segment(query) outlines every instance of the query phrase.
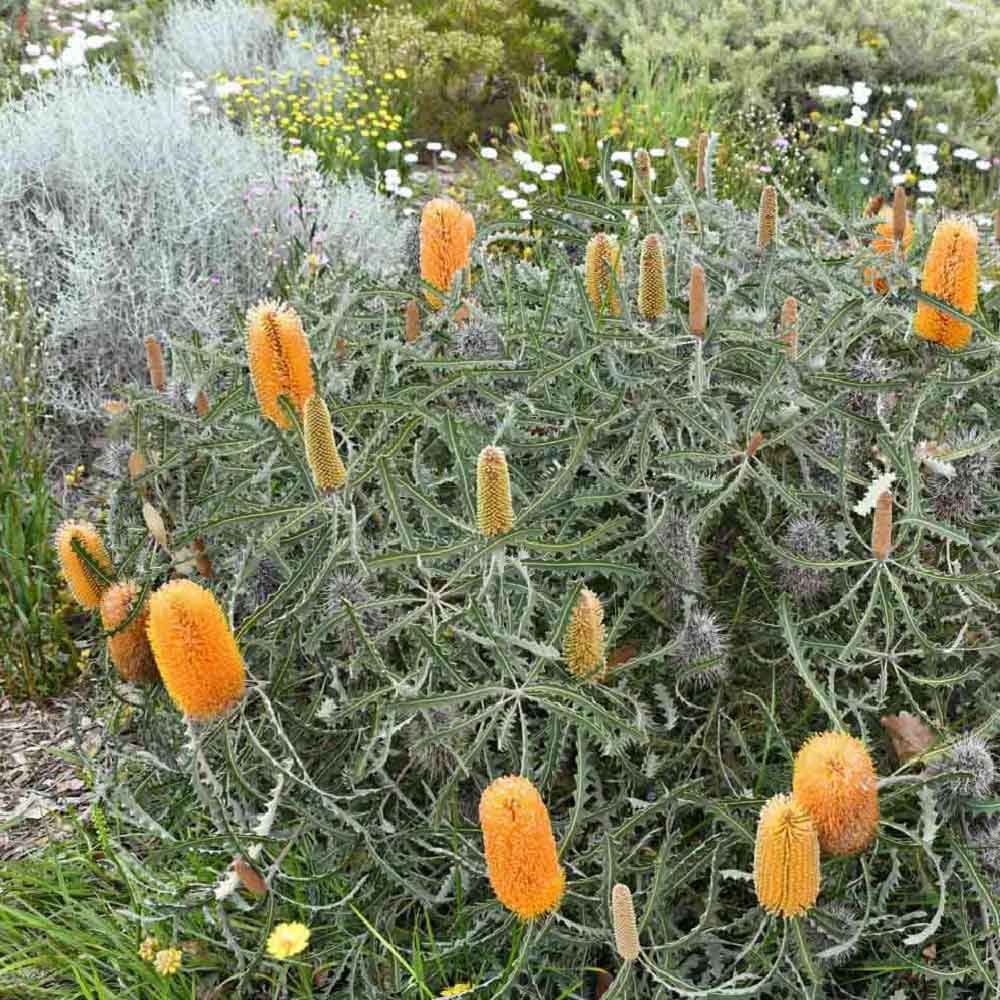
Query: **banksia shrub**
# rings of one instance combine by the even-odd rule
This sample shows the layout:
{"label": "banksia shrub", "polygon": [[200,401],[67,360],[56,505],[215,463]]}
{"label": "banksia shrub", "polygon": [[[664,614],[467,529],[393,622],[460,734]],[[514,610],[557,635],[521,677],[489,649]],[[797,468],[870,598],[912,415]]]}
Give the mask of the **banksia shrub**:
{"label": "banksia shrub", "polygon": [[638,310],[642,318],[649,321],[659,318],[666,312],[666,302],[665,263],[662,243],[658,235],[650,234],[643,241],[640,252],[638,304]]}
{"label": "banksia shrub", "polygon": [[781,314],[781,340],[785,346],[785,353],[790,359],[795,360],[797,356],[798,336],[798,302],[793,296],[788,296],[783,303]]}
{"label": "banksia shrub", "polygon": [[166,380],[164,360],[159,342],[154,337],[150,336],[145,338],[144,344],[146,353],[148,370],[151,384],[156,391],[161,392],[166,388]]}
{"label": "banksia shrub", "polygon": [[809,814],[793,796],[778,794],[767,801],[761,810],[756,835],[754,858],[754,885],[758,901],[765,910],[773,915],[788,917],[803,915],[813,907],[818,896],[820,883],[820,848],[815,825]]}
{"label": "banksia shrub", "polygon": [[612,917],[617,951],[625,961],[634,961],[639,955],[640,949],[635,911],[631,891],[627,886],[619,883],[612,887]]}
{"label": "banksia shrub", "polygon": [[338,452],[335,440],[329,411],[323,399],[314,393],[306,400],[303,411],[303,425],[306,456],[315,484],[320,490],[329,491],[340,488],[346,482],[347,472]]}
{"label": "banksia shrub", "polygon": [[883,491],[877,498],[873,521],[871,546],[873,554],[878,561],[885,561],[891,548],[892,534],[892,494],[888,491]]}
{"label": "banksia shrub", "polygon": [[245,669],[242,656],[222,609],[210,591],[187,579],[177,579],[164,584],[150,597],[147,633],[157,667],[168,693],[180,711],[190,720],[209,721],[219,717],[237,702],[242,695],[245,683]]}
{"label": "banksia shrub", "polygon": [[564,657],[571,671],[580,678],[596,678],[605,666],[605,630],[603,622],[604,613],[599,597],[585,587],[580,593],[569,623],[564,640]]}
{"label": "banksia shrub", "polygon": [[480,453],[477,466],[477,485],[478,519],[481,532],[488,538],[503,534],[511,530],[513,523],[513,513],[509,471],[504,451],[494,446],[487,446]]}
{"label": "banksia shrub", "polygon": [[[423,280],[439,290],[446,293],[450,290],[456,274],[470,265],[470,249],[476,233],[474,218],[452,199],[442,197],[433,199],[424,206],[420,226],[420,269]],[[424,291],[430,306],[437,309],[443,305],[443,300],[429,291]]]}
{"label": "banksia shrub", "polygon": [[757,246],[758,250],[765,250],[774,239],[776,233],[778,208],[777,191],[773,185],[765,185],[761,192],[758,215],[758,229]]}
{"label": "banksia shrub", "polygon": [[148,602],[144,605],[124,628],[119,627],[130,617],[139,593],[139,587],[133,580],[114,584],[105,591],[99,605],[102,625],[106,631],[118,630],[107,639],[109,655],[119,675],[123,680],[134,683],[150,683],[156,680],[158,675],[146,631],[148,616]]}
{"label": "banksia shrub", "polygon": [[808,812],[815,823],[821,849],[824,853],[837,856],[857,853],[867,848],[876,835],[879,822],[878,782],[872,759],[861,742],[845,733],[829,731],[812,737],[803,744],[795,757],[792,786],[794,797]]}
{"label": "banksia shrub", "polygon": [[264,300],[248,310],[246,335],[248,357],[253,384],[262,413],[280,428],[287,429],[289,422],[278,401],[280,396],[286,396],[300,415],[306,400],[314,391],[310,348],[299,317],[293,308],[287,304]]}
{"label": "banksia shrub", "polygon": [[620,245],[614,236],[604,233],[597,233],[587,242],[585,266],[587,292],[595,310],[599,313],[606,309],[613,316],[619,316],[621,312],[621,304],[616,284],[620,287],[623,280],[623,271]]}
{"label": "banksia shrub", "polygon": [[691,273],[689,293],[689,323],[692,334],[700,339],[704,339],[707,323],[708,310],[705,273],[703,267],[699,264],[693,264]]}
{"label": "banksia shrub", "polygon": [[[898,241],[895,235],[896,225],[901,221],[895,216],[896,200],[891,211],[887,208],[882,209],[880,216],[882,220],[875,228],[875,234],[870,244],[871,250],[883,257],[891,258],[898,246],[903,256],[907,254],[911,245],[914,231],[913,226],[905,214],[905,197],[903,202],[902,235]],[[889,291],[888,282],[878,272],[877,268],[867,267],[863,269],[863,278],[865,285],[884,295]]]}
{"label": "banksia shrub", "polygon": [[69,520],[62,522],[56,532],[54,540],[63,575],[76,601],[89,611],[97,608],[108,583],[102,579],[77,551],[77,545],[83,549],[102,573],[111,578],[114,571],[105,545],[92,524],[88,522]]}
{"label": "banksia shrub", "polygon": [[651,189],[652,177],[652,164],[649,152],[645,149],[637,149],[633,158],[633,201],[639,201],[643,197],[648,195]]}
{"label": "banksia shrub", "polygon": [[499,901],[523,920],[530,920],[558,907],[565,890],[565,873],[560,865],[547,809],[537,789],[528,779],[516,775],[497,778],[483,792],[480,800],[479,815],[490,882]]}
{"label": "banksia shrub", "polygon": [[[922,291],[941,299],[968,316],[975,311],[977,295],[977,255],[978,235],[974,223],[956,219],[946,219],[937,224],[925,263],[921,285]],[[971,325],[920,300],[917,305],[914,327],[916,333],[924,339],[938,343],[950,349],[957,349],[968,344],[972,331]]]}

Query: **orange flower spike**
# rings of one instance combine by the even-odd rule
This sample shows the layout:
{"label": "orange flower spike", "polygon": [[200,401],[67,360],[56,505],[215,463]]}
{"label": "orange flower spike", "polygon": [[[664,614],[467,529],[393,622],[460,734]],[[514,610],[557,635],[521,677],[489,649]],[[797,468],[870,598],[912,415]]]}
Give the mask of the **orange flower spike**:
{"label": "orange flower spike", "polygon": [[181,713],[193,721],[209,721],[219,717],[237,702],[243,694],[245,683],[245,668],[241,653],[223,612],[212,593],[190,580],[176,579],[163,585],[150,597],[147,633],[156,663],[168,693]]}
{"label": "orange flower spike", "polygon": [[779,794],[768,800],[762,808],[757,828],[754,857],[754,885],[759,904],[772,915],[787,917],[803,915],[816,903],[820,884],[820,849],[814,822],[794,796]]}
{"label": "orange flower spike", "polygon": [[[450,198],[439,197],[428,202],[423,209],[420,226],[420,267],[423,280],[444,293],[450,291],[455,275],[469,266],[471,245],[475,237],[475,222],[472,215]],[[427,301],[435,310],[443,306],[443,299],[425,290]]]}
{"label": "orange flower spike", "polygon": [[792,789],[795,799],[808,811],[816,826],[822,851],[826,854],[838,856],[858,853],[868,847],[876,835],[879,822],[878,782],[872,759],[861,742],[845,733],[830,731],[810,737],[800,748],[794,762]]}
{"label": "orange flower spike", "polygon": [[[871,239],[870,248],[877,254],[890,258],[896,253],[898,245],[904,258],[909,251],[914,233],[913,225],[903,209],[904,220],[902,241],[896,241],[895,228],[901,221],[896,210],[898,202],[894,199],[893,208],[883,207],[878,216],[883,220],[875,228],[875,236]],[[865,267],[863,275],[865,284],[881,294],[889,292],[889,284],[875,268]]]}
{"label": "orange flower spike", "polygon": [[247,349],[252,380],[262,414],[283,429],[288,429],[289,422],[278,401],[282,395],[288,398],[298,413],[302,413],[304,403],[314,390],[311,353],[300,319],[294,309],[286,304],[272,301],[262,301],[249,310],[247,316]]}
{"label": "orange flower spike", "polygon": [[[946,219],[937,224],[925,263],[921,285],[922,291],[941,299],[967,315],[972,315],[976,306],[978,277],[977,264],[978,233],[973,223],[957,219]],[[951,350],[966,346],[971,338],[972,328],[970,324],[937,309],[928,303],[919,301],[913,328],[924,339],[939,343]]]}
{"label": "orange flower spike", "polygon": [[894,191],[892,210],[892,234],[894,242],[899,243],[904,242],[906,230],[909,227],[912,238],[912,227],[908,226],[907,201],[905,189],[901,185],[897,185]]}
{"label": "orange flower spike", "polygon": [[102,540],[91,522],[68,520],[61,523],[54,536],[54,544],[57,551],[63,575],[76,601],[85,609],[96,610],[107,585],[80,556],[73,545],[74,540],[82,547],[101,571],[108,577],[112,577],[114,573],[110,558]]}
{"label": "orange flower spike", "polygon": [[537,789],[528,779],[516,775],[497,778],[481,795],[479,814],[490,882],[499,901],[523,920],[530,920],[558,907],[565,891],[565,872],[560,865],[547,809]]}
{"label": "orange flower spike", "polygon": [[148,603],[144,605],[124,628],[119,628],[129,617],[139,593],[139,587],[133,580],[114,584],[106,590],[100,601],[100,613],[102,625],[106,631],[118,630],[107,638],[110,658],[122,680],[141,684],[152,683],[159,677],[146,632],[148,616]]}
{"label": "orange flower spike", "polygon": [[689,325],[693,335],[703,340],[707,326],[708,310],[706,287],[706,277],[703,267],[699,264],[693,264],[691,272],[689,294]]}
{"label": "orange flower spike", "polygon": [[144,341],[147,359],[147,365],[151,384],[158,393],[166,389],[166,380],[164,358],[159,342],[152,336],[147,336]]}

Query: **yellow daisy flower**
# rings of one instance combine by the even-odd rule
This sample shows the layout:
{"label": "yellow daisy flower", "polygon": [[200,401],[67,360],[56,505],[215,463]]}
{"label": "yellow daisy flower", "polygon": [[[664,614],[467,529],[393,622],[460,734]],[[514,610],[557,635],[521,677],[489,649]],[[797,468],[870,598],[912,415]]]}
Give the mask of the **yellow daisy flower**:
{"label": "yellow daisy flower", "polygon": [[267,953],[276,959],[286,959],[300,953],[307,947],[310,935],[310,929],[300,922],[285,922],[277,925],[272,932],[267,941]]}

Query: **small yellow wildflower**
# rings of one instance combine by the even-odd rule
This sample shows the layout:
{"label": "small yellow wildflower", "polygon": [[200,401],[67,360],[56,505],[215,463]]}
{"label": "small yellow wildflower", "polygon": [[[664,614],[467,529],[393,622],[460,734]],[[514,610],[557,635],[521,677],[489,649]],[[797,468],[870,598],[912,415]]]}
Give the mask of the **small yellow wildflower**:
{"label": "small yellow wildflower", "polygon": [[472,984],[467,982],[462,982],[449,987],[443,990],[439,995],[440,998],[458,996],[464,994],[472,989]]}
{"label": "small yellow wildflower", "polygon": [[290,29],[287,34],[288,39],[296,39],[300,33],[296,29]]}
{"label": "small yellow wildflower", "polygon": [[169,948],[157,951],[154,958],[154,966],[157,972],[163,976],[168,976],[176,973],[180,971],[182,960],[182,951],[178,948]]}
{"label": "small yellow wildflower", "polygon": [[138,952],[139,956],[145,961],[152,961],[158,948],[158,942],[155,937],[146,935],[139,947]]}
{"label": "small yellow wildflower", "polygon": [[267,941],[267,948],[268,954],[277,959],[285,959],[300,953],[307,947],[310,935],[310,929],[300,922],[285,922],[277,925],[272,932]]}

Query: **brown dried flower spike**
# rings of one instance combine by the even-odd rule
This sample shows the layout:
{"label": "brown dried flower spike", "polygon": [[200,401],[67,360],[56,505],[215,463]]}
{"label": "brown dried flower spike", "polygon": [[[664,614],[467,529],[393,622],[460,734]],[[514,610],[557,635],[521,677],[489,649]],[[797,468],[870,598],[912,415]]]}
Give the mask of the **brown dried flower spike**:
{"label": "brown dried flower spike", "polygon": [[700,339],[704,339],[707,324],[708,308],[706,292],[706,281],[704,269],[700,264],[693,264],[691,274],[689,296],[689,323],[692,334]]}
{"label": "brown dried flower spike", "polygon": [[776,188],[772,185],[765,185],[761,193],[759,208],[757,248],[761,251],[767,248],[773,240],[776,234],[778,206]]}

